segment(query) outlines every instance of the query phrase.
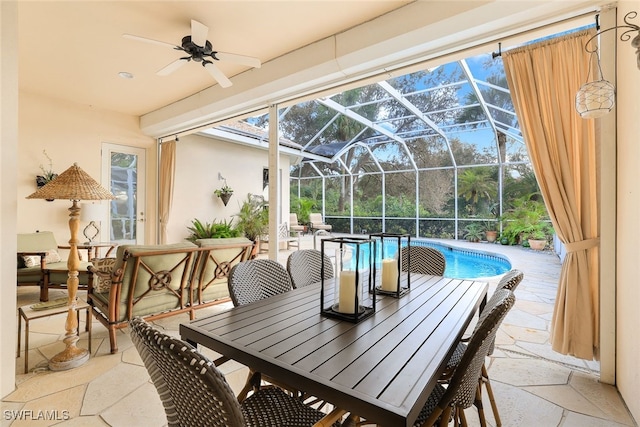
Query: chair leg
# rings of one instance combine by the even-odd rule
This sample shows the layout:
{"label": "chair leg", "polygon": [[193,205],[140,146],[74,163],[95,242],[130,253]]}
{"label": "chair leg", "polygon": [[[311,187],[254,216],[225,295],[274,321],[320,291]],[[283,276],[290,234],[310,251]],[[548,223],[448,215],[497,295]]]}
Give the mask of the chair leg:
{"label": "chair leg", "polygon": [[486,427],[486,419],[484,411],[483,403],[482,398],[482,389],[481,391],[482,384],[482,380],[480,377],[476,390],[476,394],[474,402],[474,406],[476,406],[478,413],[480,423],[481,427]]}
{"label": "chair leg", "polygon": [[252,370],[250,370],[245,384],[243,388],[239,393],[237,397],[238,401],[241,402],[245,400],[250,390],[256,390],[256,382],[259,384],[261,380],[260,373],[255,372]]}
{"label": "chair leg", "polygon": [[491,386],[487,370],[485,365],[483,364],[481,373],[481,377],[480,381],[486,388],[489,399],[492,409],[496,423],[496,427],[501,427],[501,422],[497,406]]}

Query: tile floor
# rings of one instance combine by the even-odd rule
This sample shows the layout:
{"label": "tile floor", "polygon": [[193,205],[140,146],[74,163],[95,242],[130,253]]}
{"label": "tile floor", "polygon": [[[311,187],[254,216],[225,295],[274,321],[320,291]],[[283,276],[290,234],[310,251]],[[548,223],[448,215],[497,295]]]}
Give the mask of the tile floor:
{"label": "tile floor", "polygon": [[[509,258],[513,266],[525,272],[525,278],[516,291],[517,303],[506,318],[499,332],[493,357],[489,361],[489,371],[503,426],[560,426],[564,427],[637,426],[615,388],[598,382],[598,364],[556,354],[550,348],[548,331],[560,268],[558,257],[548,252],[540,253],[516,247],[462,242],[452,242],[457,245],[503,253]],[[23,354],[16,360],[16,390],[2,400],[2,419],[0,426],[65,426],[160,427],[166,425],[162,405],[142,363],[125,330],[119,334],[120,353],[110,355],[107,330],[97,322],[93,322],[92,357],[82,366],[68,371],[56,372],[47,370],[47,360],[65,347],[61,340],[64,335],[64,315],[31,321],[29,372],[25,374]],[[239,390],[246,377],[246,369],[233,361],[220,366],[235,391]],[[179,323],[189,321],[186,314],[155,322],[171,334],[176,336]],[[35,288],[18,288],[18,305],[37,303],[38,292]],[[472,426],[479,425],[476,413],[470,408],[467,418]],[[487,401],[485,405],[489,426],[496,424]],[[313,247],[313,239],[304,235],[301,247]],[[86,348],[86,334],[82,334],[79,346]],[[281,251],[279,257],[283,263],[289,252]],[[52,291],[52,298],[63,295],[62,291]],[[230,303],[207,310],[223,310]],[[490,282],[494,285],[498,280],[491,277]],[[201,310],[199,316],[207,315],[207,311]],[[84,315],[80,327],[84,328]]]}

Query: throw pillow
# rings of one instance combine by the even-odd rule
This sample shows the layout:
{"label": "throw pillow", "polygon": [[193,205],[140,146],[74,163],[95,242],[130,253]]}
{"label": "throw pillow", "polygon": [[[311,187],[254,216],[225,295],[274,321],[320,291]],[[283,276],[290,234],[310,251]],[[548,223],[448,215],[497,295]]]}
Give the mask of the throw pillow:
{"label": "throw pillow", "polygon": [[[47,263],[51,263],[60,262],[61,258],[59,254],[56,249],[52,249],[46,252],[45,261]],[[34,255],[36,256],[24,256],[23,259],[25,267],[34,267],[40,265],[40,256]]]}
{"label": "throw pillow", "polygon": [[108,276],[104,276],[94,275],[94,279],[93,286],[94,292],[103,293],[108,293],[110,290],[112,282],[111,277],[112,272],[116,262],[116,258],[95,258],[91,260],[91,261],[95,269],[103,273],[108,273]]}

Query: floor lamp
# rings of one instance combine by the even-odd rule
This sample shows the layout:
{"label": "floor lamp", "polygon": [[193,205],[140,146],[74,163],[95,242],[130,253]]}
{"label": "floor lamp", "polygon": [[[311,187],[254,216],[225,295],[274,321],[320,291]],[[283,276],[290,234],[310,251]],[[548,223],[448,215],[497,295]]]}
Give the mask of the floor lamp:
{"label": "floor lamp", "polygon": [[26,198],[31,199],[63,199],[72,201],[72,205],[69,209],[70,251],[67,264],[68,274],[67,284],[68,296],[68,313],[65,325],[66,333],[64,340],[66,347],[62,352],[52,357],[49,363],[49,369],[56,371],[71,369],[80,366],[88,360],[90,355],[86,349],[78,348],[76,344],[78,340],[78,322],[76,312],[79,268],[80,264],[77,246],[78,245],[79,217],[80,208],[77,203],[81,200],[108,200],[116,198],[109,191],[105,189],[78,166],[76,162],[70,168]]}

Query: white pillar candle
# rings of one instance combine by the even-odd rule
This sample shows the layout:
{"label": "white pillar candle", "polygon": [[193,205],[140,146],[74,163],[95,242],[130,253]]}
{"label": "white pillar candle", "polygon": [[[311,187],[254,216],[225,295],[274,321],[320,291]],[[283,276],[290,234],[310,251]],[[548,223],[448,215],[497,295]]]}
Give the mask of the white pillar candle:
{"label": "white pillar candle", "polygon": [[339,281],[339,292],[338,311],[341,313],[354,314],[355,300],[357,290],[356,283],[356,272],[351,270],[345,270],[340,272]]}
{"label": "white pillar candle", "polygon": [[382,259],[382,270],[381,289],[385,291],[396,292],[398,288],[397,289],[398,279],[398,273],[397,260],[393,259]]}

